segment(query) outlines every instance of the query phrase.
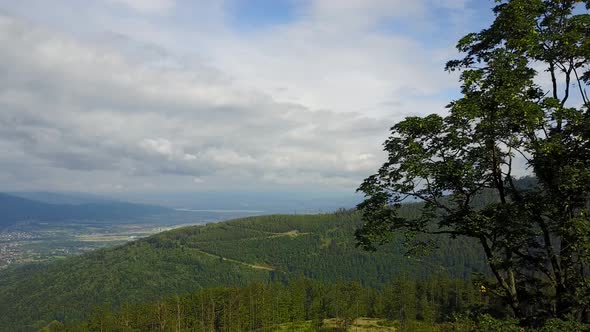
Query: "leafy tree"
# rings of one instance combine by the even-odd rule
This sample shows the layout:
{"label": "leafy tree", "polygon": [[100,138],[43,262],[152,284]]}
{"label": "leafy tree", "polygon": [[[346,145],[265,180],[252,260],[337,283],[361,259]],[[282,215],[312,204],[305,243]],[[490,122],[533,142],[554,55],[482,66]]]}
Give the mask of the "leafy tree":
{"label": "leafy tree", "polygon": [[40,330],[40,332],[48,332],[61,331],[65,329],[65,328],[64,324],[58,321],[54,320]]}
{"label": "leafy tree", "polygon": [[[490,28],[462,37],[456,48],[466,56],[447,63],[446,70],[460,72],[462,97],[449,103],[447,117],[434,114],[423,117],[409,117],[393,126],[384,147],[389,157],[377,173],[367,178],[359,187],[367,199],[359,205],[365,223],[356,233],[359,245],[369,250],[391,239],[391,234],[403,232],[412,252],[431,246],[431,238],[424,238],[422,234],[447,234],[452,237],[476,238],[485,254],[495,282],[485,286],[504,300],[520,320],[574,317],[577,321],[588,320],[590,292],[590,230],[589,207],[590,179],[590,101],[585,90],[590,80],[590,1],[558,0],[496,0],[495,19]],[[412,218],[399,214],[403,202],[416,200],[424,202],[422,213]],[[525,164],[537,183],[523,186],[515,178],[516,164]],[[546,75],[549,88],[542,87]]]}

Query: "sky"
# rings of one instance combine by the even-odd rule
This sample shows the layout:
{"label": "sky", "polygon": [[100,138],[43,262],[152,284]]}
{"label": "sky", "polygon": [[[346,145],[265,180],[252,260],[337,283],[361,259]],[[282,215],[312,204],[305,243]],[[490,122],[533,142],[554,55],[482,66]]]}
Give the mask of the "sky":
{"label": "sky", "polygon": [[406,116],[445,112],[445,106],[459,93],[457,76],[443,71],[446,61],[460,56],[453,47],[461,36],[491,24],[493,0],[237,0],[0,0],[0,187],[6,190],[34,190],[99,192],[218,191],[254,190],[259,191],[354,191],[365,177],[374,173],[386,159],[381,147],[392,125]]}

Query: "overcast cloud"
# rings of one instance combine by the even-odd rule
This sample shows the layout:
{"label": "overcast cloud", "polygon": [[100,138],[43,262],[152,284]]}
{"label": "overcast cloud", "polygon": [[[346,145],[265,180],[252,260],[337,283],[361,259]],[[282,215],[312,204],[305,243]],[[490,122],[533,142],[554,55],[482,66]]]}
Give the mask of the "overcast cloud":
{"label": "overcast cloud", "polygon": [[270,7],[248,8],[248,1],[113,0],[91,1],[0,0],[0,187],[12,190],[133,191],[208,190],[313,190],[319,186],[326,190],[353,190],[363,178],[375,171],[385,159],[380,147],[393,123],[408,115],[442,112],[457,88],[456,78],[443,71],[445,61],[456,56],[452,46],[460,35],[481,27],[473,23],[486,14],[489,6],[474,7],[466,0],[373,1],[367,0],[287,0],[282,8],[268,2]]}

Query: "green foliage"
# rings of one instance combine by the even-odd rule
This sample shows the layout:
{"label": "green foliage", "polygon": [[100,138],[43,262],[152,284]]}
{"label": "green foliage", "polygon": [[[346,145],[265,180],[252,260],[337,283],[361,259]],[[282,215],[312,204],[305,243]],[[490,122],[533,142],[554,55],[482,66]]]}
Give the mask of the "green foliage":
{"label": "green foliage", "polygon": [[[385,318],[383,314],[375,314],[378,310],[372,307],[376,303],[390,301],[394,312],[405,312],[404,316],[395,321],[396,331],[438,331],[432,321],[424,321],[419,317],[425,315],[422,307],[410,293],[405,300],[393,299],[387,291],[363,286],[354,281],[330,283],[324,283],[303,278],[293,280],[286,285],[277,282],[269,283],[255,283],[245,287],[228,287],[204,289],[187,295],[167,297],[153,302],[137,304],[126,304],[115,310],[97,306],[84,322],[51,323],[58,328],[54,331],[213,331],[275,331],[288,330],[307,331],[330,330],[360,330],[391,325],[394,321],[375,318]],[[434,283],[442,290],[436,294],[429,294],[428,301],[436,308],[442,309],[454,290],[442,288],[443,284],[454,283],[463,286],[462,292],[478,292],[471,286],[461,281],[441,278],[432,278],[424,281],[396,279],[388,287],[396,287],[400,285],[422,291]],[[447,311],[432,310],[433,319],[443,320]],[[462,308],[473,304],[460,299],[461,303],[457,308]],[[372,319],[362,318],[371,315]]]}
{"label": "green foliage", "polygon": [[540,332],[560,332],[564,331],[573,332],[579,332],[590,331],[590,326],[586,325],[571,319],[565,321],[557,319],[549,319],[543,327],[538,330]]}
{"label": "green foliage", "polygon": [[483,315],[480,319],[478,326],[480,331],[499,332],[522,332],[522,328],[518,325],[518,321],[512,319],[502,320],[496,319],[488,315]]}
{"label": "green foliage", "polygon": [[[118,247],[97,250],[90,253],[45,264],[30,265],[0,272],[0,326],[28,330],[42,327],[52,320],[69,321],[86,318],[95,306],[106,308],[118,307],[124,303],[141,303],[176,294],[181,295],[200,289],[222,286],[243,286],[255,282],[287,281],[302,276],[329,283],[354,280],[360,283],[348,291],[358,293],[358,287],[379,287],[391,279],[403,274],[415,278],[424,278],[434,272],[453,277],[466,278],[474,271],[485,270],[485,263],[471,242],[457,243],[445,237],[437,238],[440,252],[428,257],[404,257],[401,237],[383,248],[382,252],[371,254],[355,247],[354,230],[361,225],[360,214],[352,211],[332,214],[253,217],[215,224],[182,228],[162,233]],[[298,295],[280,305],[302,311],[301,301],[309,301],[313,294],[308,294],[302,298]],[[332,300],[342,308],[351,297],[341,298],[334,296]],[[408,205],[404,210],[409,216],[419,210],[419,205]],[[325,303],[312,302],[311,306],[318,312]]]}
{"label": "green foliage", "polygon": [[40,328],[40,332],[55,332],[62,331],[65,329],[65,325],[62,323],[58,321],[54,320],[41,329]]}
{"label": "green foliage", "polygon": [[[393,126],[384,147],[389,159],[375,174],[367,178],[359,188],[367,197],[360,205],[365,223],[357,232],[358,244],[373,251],[376,245],[388,242],[394,234],[404,234],[414,252],[430,247],[429,238],[419,237],[424,234],[448,234],[453,237],[470,238],[479,242],[495,280],[484,285],[491,292],[501,297],[523,324],[529,324],[556,317],[587,321],[590,308],[590,163],[590,101],[585,91],[590,64],[590,15],[581,8],[585,1],[497,0],[495,21],[489,28],[466,36],[459,41],[457,48],[466,57],[448,62],[447,70],[460,71],[462,98],[450,102],[447,116],[409,117]],[[531,186],[520,186],[514,176],[516,163],[526,163],[537,183]],[[423,201],[421,212],[410,216],[402,214],[405,201]],[[543,66],[551,81],[551,89],[545,90],[535,83],[540,80],[539,66]],[[580,102],[571,100],[575,89]]]}

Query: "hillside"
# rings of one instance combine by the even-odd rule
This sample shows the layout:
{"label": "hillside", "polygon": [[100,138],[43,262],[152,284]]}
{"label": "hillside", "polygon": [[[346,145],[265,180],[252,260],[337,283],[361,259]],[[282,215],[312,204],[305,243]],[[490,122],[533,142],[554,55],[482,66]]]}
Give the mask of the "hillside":
{"label": "hillside", "polygon": [[98,202],[79,204],[51,204],[43,202],[11,195],[0,193],[0,228],[8,226],[20,221],[42,221],[46,222],[70,220],[90,220],[94,221],[111,220],[141,217],[171,212],[171,209],[150,205],[111,201]]}
{"label": "hillside", "polygon": [[148,303],[125,304],[119,308],[96,307],[85,321],[52,321],[41,331],[64,332],[105,331],[343,331],[367,332],[372,331],[473,331],[473,329],[456,329],[463,326],[470,327],[464,323],[456,324],[436,324],[475,309],[489,308],[495,304],[488,298],[484,298],[471,282],[458,279],[449,279],[439,275],[434,275],[424,280],[419,280],[401,277],[378,288],[366,287],[355,281],[324,283],[304,278],[292,280],[286,285],[278,282],[262,283],[253,283],[245,287],[219,287],[200,290],[181,296],[171,296]]}
{"label": "hillside", "polygon": [[361,223],[359,215],[353,211],[334,214],[304,215],[279,215],[247,218],[203,226],[186,227],[162,233],[118,247],[98,250],[88,254],[41,265],[32,265],[6,270],[0,274],[0,326],[20,326],[24,324],[39,324],[53,320],[70,320],[84,317],[95,304],[119,304],[123,302],[144,302],[175,294],[182,294],[203,288],[217,286],[246,285],[255,281],[286,280],[303,276],[319,281],[356,280],[367,286],[378,286],[396,276],[405,275],[419,278],[437,272],[453,277],[468,277],[472,271],[485,271],[485,264],[476,248],[468,241],[454,241],[444,238],[439,239],[440,249],[433,256],[421,259],[404,257],[399,239],[376,253],[369,253],[355,248],[354,231]]}

